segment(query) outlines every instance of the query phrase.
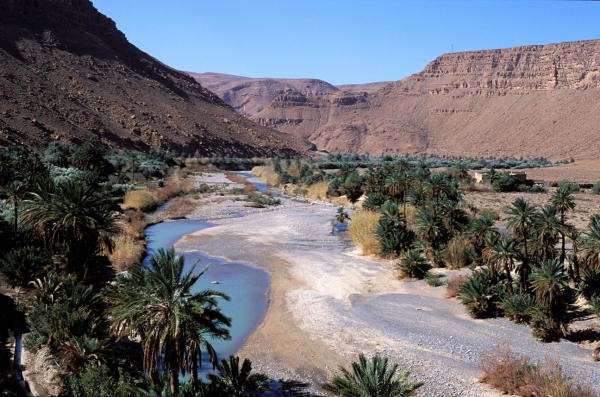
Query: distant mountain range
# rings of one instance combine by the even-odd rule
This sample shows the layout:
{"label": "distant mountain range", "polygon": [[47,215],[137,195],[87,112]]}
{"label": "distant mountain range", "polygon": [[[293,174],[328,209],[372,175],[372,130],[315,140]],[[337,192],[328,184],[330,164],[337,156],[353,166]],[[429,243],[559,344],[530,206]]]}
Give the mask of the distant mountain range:
{"label": "distant mountain range", "polygon": [[573,42],[446,54],[435,59],[421,72],[396,82],[338,86],[316,79],[255,79],[211,73],[192,74],[200,83],[217,94],[238,111],[261,124],[309,140],[320,148],[331,152],[383,154],[418,153],[462,156],[545,156],[552,159],[577,158],[597,158],[600,148],[600,40]]}
{"label": "distant mountain range", "polygon": [[158,147],[188,153],[230,156],[289,155],[307,152],[311,147],[299,138],[257,124],[235,112],[218,97],[187,75],[165,65],[133,46],[116,27],[114,22],[97,11],[89,0],[0,0],[0,145],[25,145],[39,148],[54,140],[78,142],[95,137],[108,146],[143,149]]}

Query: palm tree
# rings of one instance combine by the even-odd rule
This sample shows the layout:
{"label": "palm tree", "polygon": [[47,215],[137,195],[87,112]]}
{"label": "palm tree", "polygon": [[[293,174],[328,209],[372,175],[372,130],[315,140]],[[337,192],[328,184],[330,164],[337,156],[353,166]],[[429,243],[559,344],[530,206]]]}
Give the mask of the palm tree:
{"label": "palm tree", "polygon": [[498,231],[494,226],[494,220],[488,217],[478,217],[473,220],[465,232],[465,234],[474,248],[476,256],[475,260],[477,264],[482,261],[483,250],[485,249],[486,243],[486,237],[490,234],[498,235]]}
{"label": "palm tree", "polygon": [[239,357],[230,356],[228,360],[221,360],[221,364],[217,366],[218,374],[208,374],[208,378],[212,386],[224,395],[239,397],[246,395],[257,395],[270,390],[267,376],[259,373],[255,374],[251,374],[252,369],[250,360],[244,359],[241,368],[239,364]]}
{"label": "palm tree", "polygon": [[230,319],[222,314],[218,305],[218,299],[230,299],[227,295],[221,292],[212,290],[204,290],[198,293],[192,293],[191,289],[207,269],[195,274],[196,263],[189,271],[184,273],[184,257],[176,256],[174,248],[166,250],[161,249],[151,257],[149,266],[134,270],[128,275],[120,277],[115,285],[108,288],[107,299],[111,306],[109,310],[114,331],[121,337],[140,336],[144,355],[143,365],[146,370],[155,380],[160,369],[170,374],[170,386],[172,394],[176,394],[179,386],[179,373],[191,372],[192,382],[197,382],[197,369],[201,359],[201,347],[207,352],[212,362],[216,363],[215,353],[207,337],[225,339],[230,337],[227,327],[231,324]]}
{"label": "palm tree", "polygon": [[600,268],[600,263],[599,259],[600,253],[600,215],[596,214],[591,216],[587,229],[583,233],[581,247],[582,252],[588,265],[596,269]]}
{"label": "palm tree", "polygon": [[431,261],[436,265],[440,265],[440,250],[443,244],[448,241],[449,233],[444,223],[444,220],[441,215],[428,207],[422,207],[415,220],[415,225],[417,236],[424,242],[428,244],[430,249],[428,251]]}
{"label": "palm tree", "polygon": [[[517,257],[517,252],[514,241],[508,237],[500,236],[492,246],[490,255],[493,262],[497,264],[501,265],[507,279],[507,287],[509,295],[513,294],[512,278],[511,273],[512,269],[514,266],[514,262]],[[494,269],[496,267],[491,264],[490,269]]]}
{"label": "palm tree", "polygon": [[558,240],[559,234],[563,233],[563,226],[560,221],[556,216],[557,209],[552,205],[546,205],[538,212],[535,215],[534,221],[536,238],[535,242],[535,246],[539,260],[543,261],[549,259],[553,259],[555,256],[555,246]]}
{"label": "palm tree", "polygon": [[580,273],[579,258],[580,232],[574,227],[568,228],[566,236],[571,240],[572,247],[572,251],[569,257],[569,268],[568,270],[570,279],[574,282],[579,281],[581,277]]}
{"label": "palm tree", "polygon": [[2,189],[8,197],[13,203],[13,232],[17,234],[18,228],[18,215],[19,203],[23,198],[29,187],[24,181],[16,180],[12,180]]}
{"label": "palm tree", "polygon": [[412,383],[407,380],[409,372],[401,372],[397,376],[398,364],[394,364],[388,368],[388,358],[377,355],[373,356],[369,362],[362,352],[359,355],[359,362],[352,362],[352,372],[343,367],[340,367],[340,374],[334,376],[331,381],[323,385],[324,390],[332,393],[337,396],[348,397],[402,397],[411,395],[423,384],[420,382]]}
{"label": "palm tree", "polygon": [[35,230],[42,238],[48,249],[52,250],[54,254],[65,256],[68,271],[76,274],[80,279],[85,277],[87,271],[86,262],[102,248],[111,249],[112,243],[111,236],[119,230],[116,224],[117,213],[113,209],[110,199],[97,193],[95,187],[69,181],[58,185],[50,183],[46,186],[41,187],[27,199],[23,201],[23,221]]}
{"label": "palm tree", "polygon": [[559,261],[555,260],[548,260],[541,263],[540,266],[534,269],[531,275],[532,283],[532,287],[540,301],[545,299],[551,306],[563,288],[568,286],[563,264]]}
{"label": "palm tree", "polygon": [[566,255],[565,243],[566,237],[565,235],[566,223],[565,217],[567,212],[573,210],[575,207],[575,203],[572,194],[574,190],[574,185],[566,183],[559,186],[552,196],[550,200],[552,204],[556,209],[560,216],[560,223],[563,229],[560,231],[561,239],[561,248],[560,261],[564,263]]}
{"label": "palm tree", "polygon": [[396,265],[397,269],[401,272],[403,276],[408,277],[419,279],[423,278],[427,272],[427,271],[431,269],[431,265],[427,261],[422,255],[420,249],[409,249],[401,259]]}
{"label": "palm tree", "polygon": [[520,197],[513,202],[511,206],[505,209],[505,213],[509,215],[506,220],[508,228],[512,231],[514,239],[523,246],[523,250],[522,261],[519,273],[521,288],[521,292],[525,292],[528,287],[528,278],[530,271],[529,263],[528,240],[531,236],[536,211],[534,206]]}

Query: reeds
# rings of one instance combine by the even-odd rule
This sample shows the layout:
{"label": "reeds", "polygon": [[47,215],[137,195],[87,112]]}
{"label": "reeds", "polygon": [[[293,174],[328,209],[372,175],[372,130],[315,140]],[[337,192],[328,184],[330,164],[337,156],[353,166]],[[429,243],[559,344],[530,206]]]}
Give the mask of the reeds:
{"label": "reeds", "polygon": [[356,245],[360,247],[364,255],[374,255],[380,253],[380,243],[377,237],[374,233],[374,229],[377,227],[381,214],[372,211],[362,210],[354,214],[350,222],[348,230],[352,240]]}

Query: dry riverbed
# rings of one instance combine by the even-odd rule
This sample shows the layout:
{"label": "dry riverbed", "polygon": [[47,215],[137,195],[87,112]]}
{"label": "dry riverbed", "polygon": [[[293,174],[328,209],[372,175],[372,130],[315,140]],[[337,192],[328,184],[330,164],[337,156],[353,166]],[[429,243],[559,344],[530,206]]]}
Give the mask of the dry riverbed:
{"label": "dry riverbed", "polygon": [[212,256],[248,263],[266,270],[271,274],[270,306],[263,322],[245,343],[239,355],[253,360],[254,368],[275,378],[289,378],[308,381],[317,386],[328,378],[339,365],[348,365],[360,352],[384,354],[400,364],[401,369],[411,371],[415,379],[426,382],[417,395],[424,396],[495,396],[500,394],[477,382],[479,357],[496,345],[506,345],[539,361],[557,360],[569,374],[593,384],[600,393],[600,365],[591,361],[591,350],[569,342],[545,344],[534,341],[528,328],[502,319],[476,320],[470,318],[458,302],[443,298],[444,288],[429,287],[423,282],[405,282],[394,279],[392,263],[360,256],[337,236],[331,234],[336,207],[328,204],[304,202],[283,198],[280,206],[261,209],[247,208],[240,202],[225,198],[200,205],[191,216],[209,220],[218,226],[188,235],[177,243],[178,250],[189,251],[198,250]]}

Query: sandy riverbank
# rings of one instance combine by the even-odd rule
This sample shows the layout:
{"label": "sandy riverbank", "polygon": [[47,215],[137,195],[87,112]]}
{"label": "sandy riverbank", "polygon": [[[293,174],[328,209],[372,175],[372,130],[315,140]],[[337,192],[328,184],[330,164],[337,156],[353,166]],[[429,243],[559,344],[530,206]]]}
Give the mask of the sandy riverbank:
{"label": "sandy riverbank", "polygon": [[[210,255],[248,263],[267,270],[271,275],[270,306],[264,321],[248,339],[239,354],[253,360],[256,369],[276,378],[290,378],[309,381],[317,385],[326,379],[339,364],[347,365],[361,351],[369,354],[380,352],[388,356],[425,383],[418,395],[425,396],[486,396],[499,395],[476,381],[479,372],[476,366],[479,356],[497,344],[504,344],[535,359],[543,360],[547,357],[559,361],[566,371],[595,385],[600,392],[600,367],[591,361],[591,351],[569,342],[542,344],[534,341],[528,328],[501,319],[475,320],[469,318],[460,304],[443,298],[443,289],[426,286],[424,282],[402,282],[394,279],[391,262],[375,261],[357,255],[336,236],[331,236],[331,221],[337,208],[333,205],[304,203],[284,199],[281,206],[262,210],[249,210],[245,217],[217,219],[215,227],[188,235],[176,244],[179,251],[200,250]],[[221,202],[210,208],[199,210],[195,216],[227,213],[227,202]]]}

